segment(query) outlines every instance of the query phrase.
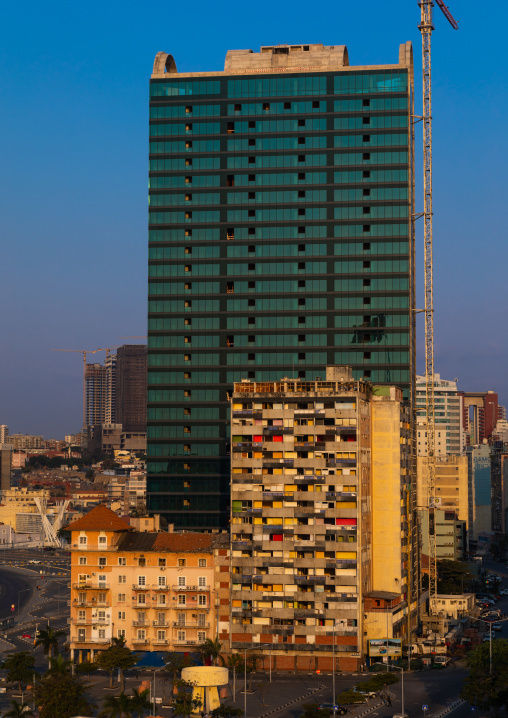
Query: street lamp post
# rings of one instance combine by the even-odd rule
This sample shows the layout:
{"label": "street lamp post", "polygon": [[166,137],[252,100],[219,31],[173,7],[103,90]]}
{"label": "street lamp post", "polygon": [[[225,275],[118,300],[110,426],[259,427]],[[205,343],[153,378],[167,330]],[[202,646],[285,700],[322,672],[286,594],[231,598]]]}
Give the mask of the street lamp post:
{"label": "street lamp post", "polygon": [[405,714],[404,693],[404,669],[401,667],[394,664],[393,663],[392,668],[400,669],[401,671],[401,708],[402,718],[405,718]]}
{"label": "street lamp post", "polygon": [[268,646],[270,646],[270,657],[271,655],[271,644],[258,644],[260,645],[250,647],[248,648],[244,648],[244,718],[247,718],[247,650],[257,649]]}
{"label": "street lamp post", "polygon": [[332,678],[333,700],[332,698],[333,706],[333,718],[335,718],[336,714],[336,710],[335,703],[336,699],[335,684],[335,635],[336,625],[334,621],[332,635],[333,639],[332,648]]}
{"label": "street lamp post", "polygon": [[508,618],[502,619],[499,618],[491,619],[487,617],[476,617],[466,614],[467,617],[475,621],[481,622],[482,621],[489,624],[489,675],[492,676],[493,669],[492,646],[492,625],[495,623],[502,623],[508,621]]}
{"label": "street lamp post", "polygon": [[214,589],[212,589],[212,593],[216,593],[215,605],[216,603],[216,639],[218,642],[219,638],[219,600],[218,591]]}
{"label": "street lamp post", "polygon": [[18,622],[19,624],[20,606],[20,594],[27,591],[31,591],[32,589],[30,586],[29,588],[23,589],[19,591],[18,592],[18,602],[17,600],[18,605],[17,607],[18,609],[17,614]]}
{"label": "street lamp post", "polygon": [[165,666],[162,666],[153,670],[153,678],[152,693],[153,691],[152,699],[154,715],[155,715],[156,711],[156,672],[165,668]]}

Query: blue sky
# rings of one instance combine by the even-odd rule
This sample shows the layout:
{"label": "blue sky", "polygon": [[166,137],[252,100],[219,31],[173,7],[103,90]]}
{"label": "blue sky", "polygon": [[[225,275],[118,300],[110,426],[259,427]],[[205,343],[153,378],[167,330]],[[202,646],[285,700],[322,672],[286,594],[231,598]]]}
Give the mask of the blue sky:
{"label": "blue sky", "polygon": [[[1,263],[0,423],[8,423],[11,432],[42,433],[48,438],[79,430],[81,419],[82,364],[80,354],[56,353],[52,349],[91,349],[125,343],[120,337],[146,334],[146,262],[148,82],[156,51],[172,52],[180,71],[222,70],[226,51],[280,43],[347,44],[351,65],[397,62],[399,43],[414,42],[418,112],[421,107],[421,38],[418,30],[419,10],[416,0],[394,3],[365,2],[312,5],[296,0],[292,5],[261,1],[254,4],[143,3],[130,0],[80,3],[28,0],[23,3],[3,3],[0,13],[1,159],[0,165]],[[446,378],[458,377],[462,390],[498,390],[502,402],[508,401],[505,361],[508,340],[504,310],[507,298],[504,175],[508,160],[505,127],[508,99],[504,57],[506,4],[494,3],[488,13],[471,0],[452,2],[451,11],[460,22],[460,31],[453,31],[436,6],[433,60],[436,369]],[[421,251],[418,270],[420,306],[423,271]],[[423,338],[419,333],[419,370],[423,369]],[[421,128],[418,124],[417,147],[421,147]],[[419,226],[418,245],[423,245]]]}

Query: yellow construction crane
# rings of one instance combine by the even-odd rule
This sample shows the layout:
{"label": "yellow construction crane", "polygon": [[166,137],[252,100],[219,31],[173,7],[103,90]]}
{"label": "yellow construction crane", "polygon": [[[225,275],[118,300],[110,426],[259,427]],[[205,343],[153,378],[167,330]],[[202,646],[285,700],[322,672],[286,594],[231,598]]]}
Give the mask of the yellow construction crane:
{"label": "yellow construction crane", "polygon": [[85,429],[86,427],[86,376],[87,354],[94,354],[99,352],[106,351],[106,357],[109,357],[109,352],[113,349],[118,347],[116,346],[106,348],[100,348],[93,350],[80,350],[54,349],[51,351],[66,352],[75,353],[79,353],[83,354],[83,421],[82,428]]}
{"label": "yellow construction crane", "polygon": [[[432,112],[431,75],[431,36],[434,29],[433,20],[433,0],[420,0],[421,20],[419,27],[422,37],[423,101],[423,127],[424,183],[424,254],[425,300],[424,308],[425,324],[425,355],[426,401],[427,456],[428,474],[429,576],[429,594],[432,598],[437,592],[436,534],[435,519],[436,490],[435,485],[435,425],[434,380],[433,291],[433,219],[432,196]],[[458,29],[458,24],[442,0],[435,0],[454,29]]]}

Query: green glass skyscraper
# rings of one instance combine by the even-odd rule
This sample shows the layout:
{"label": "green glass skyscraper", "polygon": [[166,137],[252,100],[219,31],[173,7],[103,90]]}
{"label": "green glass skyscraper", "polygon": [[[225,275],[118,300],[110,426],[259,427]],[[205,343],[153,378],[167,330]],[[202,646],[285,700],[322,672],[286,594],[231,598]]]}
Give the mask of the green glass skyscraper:
{"label": "green glass skyscraper", "polygon": [[411,218],[414,213],[413,90],[412,48],[409,42],[400,46],[398,64],[350,67],[345,46],[299,45],[262,47],[260,52],[229,51],[223,72],[178,73],[173,57],[158,52],[150,85],[149,330],[148,347],[148,504],[150,511],[160,513],[179,528],[210,530],[228,527],[230,466],[229,397],[234,382],[243,378],[270,381],[293,376],[310,379],[324,375],[327,364],[352,365],[355,377],[402,387],[409,401],[414,371],[414,241]]}

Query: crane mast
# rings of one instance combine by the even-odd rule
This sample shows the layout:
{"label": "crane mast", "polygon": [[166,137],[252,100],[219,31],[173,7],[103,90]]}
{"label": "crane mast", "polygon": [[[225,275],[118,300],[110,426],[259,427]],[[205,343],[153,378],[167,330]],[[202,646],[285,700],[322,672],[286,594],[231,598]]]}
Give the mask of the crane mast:
{"label": "crane mast", "polygon": [[[426,414],[428,486],[429,566],[429,597],[435,596],[437,592],[437,574],[435,509],[436,501],[435,470],[435,411],[434,388],[434,340],[433,273],[433,217],[432,194],[432,96],[431,73],[431,36],[434,29],[433,20],[433,0],[420,0],[421,20],[419,27],[422,37],[423,105],[423,153],[424,175],[423,179],[424,197],[424,275],[425,289],[424,293],[425,339]],[[458,25],[442,0],[435,0],[454,29],[458,29]]]}

